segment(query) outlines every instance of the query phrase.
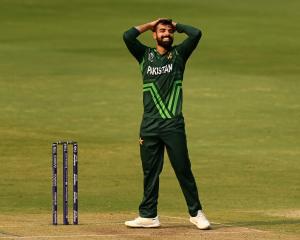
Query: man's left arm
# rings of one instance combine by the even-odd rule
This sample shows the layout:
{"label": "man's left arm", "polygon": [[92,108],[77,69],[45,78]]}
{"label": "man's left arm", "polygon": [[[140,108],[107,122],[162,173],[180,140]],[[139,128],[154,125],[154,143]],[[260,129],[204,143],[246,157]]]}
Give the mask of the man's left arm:
{"label": "man's left arm", "polygon": [[174,23],[172,24],[176,26],[176,30],[180,33],[184,33],[188,35],[188,38],[184,40],[181,44],[178,45],[178,51],[181,53],[185,60],[187,60],[193,51],[197,46],[202,34],[201,30],[191,26],[178,23]]}

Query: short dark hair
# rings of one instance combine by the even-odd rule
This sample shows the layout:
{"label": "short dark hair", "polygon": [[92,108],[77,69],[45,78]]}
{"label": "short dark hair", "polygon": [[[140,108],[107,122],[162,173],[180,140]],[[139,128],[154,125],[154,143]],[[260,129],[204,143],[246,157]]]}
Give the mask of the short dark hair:
{"label": "short dark hair", "polygon": [[162,19],[158,21],[155,25],[152,30],[154,31],[152,32],[156,31],[157,26],[160,24],[164,25],[168,25],[172,27],[174,31],[175,29],[172,23],[172,19]]}

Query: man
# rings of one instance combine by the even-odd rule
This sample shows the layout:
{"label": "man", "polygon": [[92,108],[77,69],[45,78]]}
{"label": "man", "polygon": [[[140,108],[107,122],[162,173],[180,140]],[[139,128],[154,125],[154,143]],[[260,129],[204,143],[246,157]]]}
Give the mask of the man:
{"label": "man", "polygon": [[[124,33],[123,38],[127,47],[131,53],[139,63],[143,78],[143,97],[144,111],[143,118],[140,129],[140,152],[144,176],[144,194],[143,199],[139,207],[139,217],[131,221],[126,221],[125,225],[129,227],[159,227],[160,223],[157,214],[157,205],[159,186],[159,176],[163,167],[164,148],[166,148],[171,164],[174,170],[184,195],[188,208],[190,216],[190,221],[200,229],[208,229],[210,224],[202,211],[195,180],[191,170],[191,164],[189,159],[186,139],[184,119],[182,113],[182,82],[185,65],[192,52],[196,47],[201,37],[201,31],[193,27],[174,22],[169,19],[159,19],[139,26],[133,27]],[[137,40],[137,36],[149,30],[153,30],[153,37],[156,41],[156,48],[147,47]],[[172,46],[174,35],[176,29],[179,33],[183,32],[188,35],[187,39],[177,46]]]}

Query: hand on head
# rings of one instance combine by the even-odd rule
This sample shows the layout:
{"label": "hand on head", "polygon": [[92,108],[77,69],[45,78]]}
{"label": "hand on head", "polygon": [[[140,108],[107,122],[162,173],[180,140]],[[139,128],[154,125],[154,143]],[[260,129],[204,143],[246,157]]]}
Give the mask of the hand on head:
{"label": "hand on head", "polygon": [[168,18],[158,18],[158,19],[151,22],[151,25],[152,31],[155,31],[155,27],[161,22],[165,22],[163,21],[169,22],[171,23],[174,29],[175,32],[176,30],[176,22],[172,21],[172,19]]}

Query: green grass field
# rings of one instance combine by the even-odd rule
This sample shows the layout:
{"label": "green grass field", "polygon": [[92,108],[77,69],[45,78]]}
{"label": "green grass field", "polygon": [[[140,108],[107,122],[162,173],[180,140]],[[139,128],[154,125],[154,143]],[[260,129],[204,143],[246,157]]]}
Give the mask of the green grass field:
{"label": "green grass field", "polygon": [[[236,0],[170,1],[74,0],[70,1],[54,0],[0,0],[0,137],[0,216],[22,216],[28,214],[42,214],[51,223],[51,142],[61,139],[76,139],[79,143],[79,187],[80,214],[106,213],[117,214],[129,213],[131,218],[137,211],[137,207],[142,196],[142,172],[139,158],[138,133],[142,110],[142,85],[139,67],[124,45],[122,35],[129,27],[153,20],[159,17],[172,17],[175,21],[199,27],[203,33],[203,38],[187,65],[184,83],[184,111],[186,122],[190,157],[204,207],[209,218],[214,222],[299,236],[300,210],[300,160],[300,66],[299,55],[300,47],[299,14],[300,2],[295,0],[279,1],[240,1]],[[167,159],[161,178],[159,209],[160,215],[187,217],[185,202],[171,166]],[[149,32],[139,38],[148,45],[154,45]],[[177,44],[184,39],[185,35],[175,35]]]}

